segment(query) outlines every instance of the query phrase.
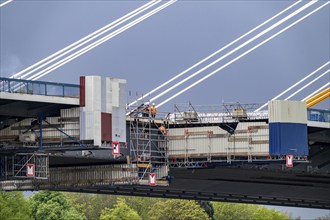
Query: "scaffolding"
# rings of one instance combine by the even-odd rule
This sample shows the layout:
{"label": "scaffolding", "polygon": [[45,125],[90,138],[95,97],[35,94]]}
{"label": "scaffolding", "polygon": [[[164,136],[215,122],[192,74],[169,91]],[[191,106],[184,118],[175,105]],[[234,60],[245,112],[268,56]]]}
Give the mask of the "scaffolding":
{"label": "scaffolding", "polygon": [[251,104],[229,103],[224,103],[216,105],[194,105],[190,102],[187,104],[174,104],[174,113],[168,115],[168,117],[172,123],[180,124],[185,123],[224,123],[244,121],[251,120],[264,120],[268,119],[268,113],[263,111],[264,112],[255,112],[253,111],[261,105],[259,104]]}
{"label": "scaffolding", "polygon": [[156,180],[167,180],[168,172],[168,167],[167,144],[168,140],[167,137],[167,133],[169,126],[168,120],[158,114],[157,113],[157,117],[152,117],[152,115],[147,112],[143,112],[143,109],[140,109],[134,112],[134,116],[129,117],[128,120],[129,120],[130,146],[131,163],[135,164],[138,169],[138,176],[141,182],[149,180],[149,175],[156,175]]}
{"label": "scaffolding", "polygon": [[[268,129],[267,121],[268,117],[267,113],[262,112],[255,115],[252,111],[258,108],[259,104],[222,103],[221,105],[193,105],[189,102],[188,104],[176,104],[174,113],[169,115],[171,129],[168,137],[169,141],[169,149],[168,154],[170,167],[206,167],[215,163],[217,164],[228,165],[235,163],[241,163],[268,160],[269,154],[261,144],[268,144],[268,134],[261,129]],[[255,146],[263,150],[262,152],[255,152]],[[222,130],[222,132],[217,131],[219,126]],[[202,127],[208,127],[206,130]],[[240,128],[236,127],[240,125]]]}
{"label": "scaffolding", "polygon": [[48,154],[40,153],[19,153],[12,155],[5,155],[0,157],[0,180],[23,179],[48,179],[49,175],[49,158]]}

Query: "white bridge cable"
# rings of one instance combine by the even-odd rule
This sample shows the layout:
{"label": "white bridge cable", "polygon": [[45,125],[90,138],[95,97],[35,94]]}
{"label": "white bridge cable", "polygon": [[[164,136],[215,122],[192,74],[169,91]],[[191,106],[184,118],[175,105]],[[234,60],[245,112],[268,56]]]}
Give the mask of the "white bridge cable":
{"label": "white bridge cable", "polygon": [[289,99],[300,92],[307,87],[319,79],[325,75],[330,72],[330,69],[328,69],[328,70],[324,72],[320,75],[305,85],[292,94],[283,100],[287,100]]}
{"label": "white bridge cable", "polygon": [[9,0],[0,4],[0,8],[12,2],[14,0]]}
{"label": "white bridge cable", "polygon": [[172,0],[168,2],[151,11],[137,19],[122,27],[108,35],[85,47],[56,63],[52,65],[40,72],[28,78],[27,80],[36,80],[51,72],[56,69],[73,60],[103,43],[114,37],[133,26],[139,23],[147,18],[164,9],[177,1],[178,0]]}
{"label": "white bridge cable", "polygon": [[[309,74],[305,77],[290,87],[275,97],[270,100],[275,100],[277,99],[288,92],[289,91],[294,88],[301,83],[318,72],[326,66],[330,64],[330,61],[327,62],[315,70],[311,73]],[[259,111],[268,105],[268,103],[266,103],[260,107],[253,112],[257,112]]]}
{"label": "white bridge cable", "polygon": [[273,20],[287,11],[301,2],[303,0],[299,0],[285,9],[275,15],[259,25],[247,32],[231,42],[215,52],[205,58],[201,60],[195,64],[172,78],[154,89],[143,95],[139,98],[132,102],[128,104],[128,108],[129,107],[144,99],[165,86],[196,67],[213,57],[232,45],[258,29]]}
{"label": "white bridge cable", "polygon": [[256,49],[274,38],[282,33],[295,25],[308,17],[324,7],[330,3],[330,2],[326,2],[326,3],[315,9],[306,15],[302,17],[296,21],[292,23],[288,26],[284,28],[275,34],[271,36],[265,40],[253,47],[237,57],[233,59],[224,65],[212,72],[205,76],[189,86],[172,96],[167,99],[156,106],[157,107],[159,107],[165,104],[169,101],[180,95],[191,88],[202,82],[216,73],[220,71],[231,64],[248,54]]}
{"label": "white bridge cable", "polygon": [[[24,78],[30,75],[34,72],[54,61],[60,58],[70,52],[87,43],[105,33],[111,30],[121,24],[125,22],[135,16],[143,12],[156,4],[157,4],[161,1],[159,0],[153,0],[142,6],[125,15],[114,21],[99,29],[88,35],[73,43],[62,49],[47,57],[19,72],[10,77],[11,78]],[[26,73],[22,76],[19,76],[23,74],[24,73]],[[38,67],[36,66],[41,65]]]}
{"label": "white bridge cable", "polygon": [[152,102],[185,82],[201,73],[202,72],[215,64],[229,56],[240,49],[259,38],[260,37],[283,23],[293,17],[317,2],[318,1],[311,1],[282,19],[264,30],[258,34],[246,41],[229,52],[219,58],[201,69],[182,80],[164,91],[149,100]]}
{"label": "white bridge cable", "polygon": [[329,87],[330,83],[330,82],[327,82],[327,83],[318,89],[314,91],[314,92],[307,96],[303,99],[300,101],[305,101],[321,91],[327,87]]}

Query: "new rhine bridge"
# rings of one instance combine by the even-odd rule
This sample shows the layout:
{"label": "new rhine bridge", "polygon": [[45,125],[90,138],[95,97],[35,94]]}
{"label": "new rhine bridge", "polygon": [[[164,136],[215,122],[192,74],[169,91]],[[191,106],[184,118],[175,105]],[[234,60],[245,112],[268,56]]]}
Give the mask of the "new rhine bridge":
{"label": "new rhine bridge", "polygon": [[[161,106],[234,63],[319,11],[329,8],[330,1],[296,1],[270,18],[133,102],[127,103],[126,80],[99,76],[81,76],[79,85],[45,82],[37,80],[177,2],[177,0],[164,1],[152,0],[120,18],[8,78],[0,78],[0,190],[47,190],[174,198],[205,200],[330,209],[330,109],[311,109],[316,105],[330,97],[329,81],[302,100],[291,100],[295,95],[322,77],[329,76],[329,61],[286,90],[263,105],[232,103],[210,106],[176,105],[174,111],[164,114],[159,111]],[[154,101],[201,73],[205,75],[155,106],[151,106]],[[282,96],[315,74],[319,75],[287,97]],[[171,86],[172,82],[188,72],[190,75]],[[10,0],[0,4],[1,11],[10,4]],[[149,96],[162,88],[162,92],[149,99]],[[221,67],[214,66],[221,62]]]}
{"label": "new rhine bridge", "polygon": [[[284,146],[278,152],[272,148],[272,121],[270,111],[252,112],[258,105],[228,104],[223,106],[226,110],[222,112],[214,107],[207,112],[203,112],[193,105],[177,106],[173,113],[165,115],[159,114],[154,118],[150,115],[144,116],[140,105],[126,113],[125,95],[125,81],[112,78],[81,77],[81,84],[77,85],[1,78],[2,91],[0,93],[0,155],[1,161],[0,165],[1,190],[54,190],[78,192],[208,200],[329,209],[330,179],[329,110],[306,109],[306,102],[284,101],[273,103],[280,112],[271,112],[275,116],[290,121],[290,111],[298,120],[300,116],[306,124],[306,135],[287,130],[293,148],[296,143],[306,145],[306,152],[299,146],[291,152],[285,151],[285,140],[276,143]],[[92,90],[95,95],[99,92],[104,100],[96,100],[88,95]],[[285,154],[292,154],[293,167],[288,166]],[[112,94],[104,94],[108,86],[121,90],[116,92],[112,88]],[[159,126],[166,126],[166,134],[159,131]],[[15,89],[9,89],[14,83],[20,87]],[[91,130],[100,129],[100,134]],[[107,82],[100,86],[102,80]],[[300,109],[301,103],[305,108]],[[278,127],[274,129],[287,129]]]}

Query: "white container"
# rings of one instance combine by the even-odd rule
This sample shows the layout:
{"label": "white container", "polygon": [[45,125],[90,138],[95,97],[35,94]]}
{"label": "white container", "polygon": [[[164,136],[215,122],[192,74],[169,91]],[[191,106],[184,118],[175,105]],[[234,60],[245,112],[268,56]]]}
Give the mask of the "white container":
{"label": "white container", "polygon": [[307,113],[306,102],[297,101],[293,101],[285,100],[287,101],[279,100],[273,100],[268,102],[269,116],[269,123],[277,122],[292,123],[298,123],[307,124]]}

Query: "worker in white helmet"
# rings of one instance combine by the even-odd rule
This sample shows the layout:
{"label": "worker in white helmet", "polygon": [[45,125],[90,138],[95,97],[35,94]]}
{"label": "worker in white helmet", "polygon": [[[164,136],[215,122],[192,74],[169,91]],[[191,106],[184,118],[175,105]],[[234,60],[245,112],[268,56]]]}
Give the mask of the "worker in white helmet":
{"label": "worker in white helmet", "polygon": [[144,105],[144,107],[142,115],[144,117],[149,117],[150,109],[149,102],[145,102]]}
{"label": "worker in white helmet", "polygon": [[154,102],[151,107],[151,115],[154,119],[155,118],[157,111],[157,110]]}

